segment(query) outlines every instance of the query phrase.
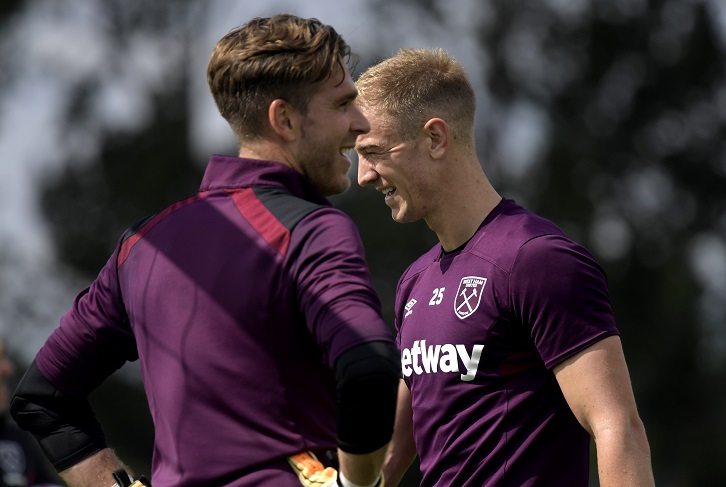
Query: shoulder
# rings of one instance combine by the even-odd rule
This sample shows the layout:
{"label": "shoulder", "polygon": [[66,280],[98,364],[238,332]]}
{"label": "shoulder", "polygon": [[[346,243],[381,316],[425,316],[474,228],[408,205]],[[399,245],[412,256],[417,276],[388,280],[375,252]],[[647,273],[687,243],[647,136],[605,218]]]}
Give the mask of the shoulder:
{"label": "shoulder", "polygon": [[278,221],[290,231],[306,217],[317,210],[328,209],[333,207],[309,201],[296,196],[281,188],[265,186],[253,187],[253,192],[257,198]]}
{"label": "shoulder", "polygon": [[364,260],[365,251],[358,227],[352,219],[341,210],[330,206],[320,206],[307,212],[296,223],[294,229],[290,228],[290,242],[291,256],[306,255],[308,259],[331,259],[335,260],[352,258]]}
{"label": "shoulder", "polygon": [[482,226],[472,240],[472,245],[468,247],[468,252],[481,258],[489,261],[506,272],[511,272],[515,262],[524,246],[544,252],[555,241],[571,242],[570,240],[558,226],[549,220],[521,207],[509,199],[503,204],[501,211]]}

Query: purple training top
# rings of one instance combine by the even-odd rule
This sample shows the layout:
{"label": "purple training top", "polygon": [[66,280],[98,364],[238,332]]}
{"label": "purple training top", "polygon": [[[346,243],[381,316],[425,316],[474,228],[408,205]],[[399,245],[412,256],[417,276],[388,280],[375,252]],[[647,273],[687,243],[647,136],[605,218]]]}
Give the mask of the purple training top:
{"label": "purple training top", "polygon": [[152,481],[154,486],[294,486],[300,484],[284,458],[306,449],[336,448],[336,395],[333,365],[339,354],[363,342],[394,339],[382,319],[379,301],[372,287],[358,231],[351,220],[319,194],[303,175],[279,163],[213,155],[205,173],[200,192],[137,224],[126,233],[94,283],[79,295],[37,357],[38,366],[47,379],[66,394],[85,395],[125,362],[139,359],[155,429]]}
{"label": "purple training top", "polygon": [[397,290],[396,320],[403,375],[412,395],[414,431],[423,477],[422,486],[587,487],[590,436],[578,423],[564,399],[550,368],[603,338],[618,333],[609,302],[605,274],[589,252],[566,237],[554,224],[524,209],[511,200],[504,200],[489,214],[476,233],[463,248],[442,257],[440,244],[417,260],[402,276]]}

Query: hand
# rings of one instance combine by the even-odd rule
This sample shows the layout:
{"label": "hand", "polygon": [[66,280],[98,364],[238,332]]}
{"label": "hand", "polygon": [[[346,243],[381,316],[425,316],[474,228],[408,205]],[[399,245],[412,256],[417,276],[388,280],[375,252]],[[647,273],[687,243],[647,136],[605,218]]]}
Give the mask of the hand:
{"label": "hand", "polygon": [[301,452],[301,453],[288,457],[288,461],[295,471],[302,484],[307,487],[333,487],[337,486],[338,471],[331,467],[324,467],[323,465],[312,452]]}

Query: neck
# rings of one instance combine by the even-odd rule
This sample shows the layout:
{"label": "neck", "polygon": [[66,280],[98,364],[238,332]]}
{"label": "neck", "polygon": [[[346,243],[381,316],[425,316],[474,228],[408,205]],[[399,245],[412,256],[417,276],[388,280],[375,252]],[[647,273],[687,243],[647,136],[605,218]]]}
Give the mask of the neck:
{"label": "neck", "polygon": [[439,195],[437,210],[431,217],[426,219],[427,224],[436,233],[444,251],[451,251],[461,246],[472,237],[488,214],[499,204],[502,199],[487,179],[477,160],[475,165],[471,164],[459,171],[450,171],[455,174],[446,174],[447,183]]}
{"label": "neck", "polygon": [[266,139],[262,139],[253,143],[246,144],[241,147],[238,154],[240,158],[246,158],[271,161],[280,163],[288,166],[294,169],[299,170],[294,162],[294,158],[290,152],[284,147],[272,141]]}

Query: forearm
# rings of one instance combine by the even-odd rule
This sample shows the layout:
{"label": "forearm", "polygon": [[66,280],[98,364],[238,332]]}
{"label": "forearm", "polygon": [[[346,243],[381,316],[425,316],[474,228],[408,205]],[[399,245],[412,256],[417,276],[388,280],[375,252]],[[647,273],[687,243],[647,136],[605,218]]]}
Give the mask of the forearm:
{"label": "forearm", "polygon": [[603,428],[594,435],[597,452],[597,461],[600,485],[602,487],[654,487],[654,481],[651,463],[650,450],[642,422],[636,418],[627,426],[620,428]]}
{"label": "forearm", "polygon": [[339,468],[340,472],[349,480],[359,485],[369,485],[374,483],[379,478],[388,448],[388,444],[383,447],[368,454],[354,454],[348,453],[338,450]]}
{"label": "forearm", "polygon": [[109,447],[98,452],[75,465],[59,473],[64,482],[70,487],[110,487],[114,485],[115,481],[113,477],[113,472],[120,468],[125,468],[130,473],[129,467],[125,466]]}
{"label": "forearm", "polygon": [[399,484],[404,475],[417,456],[417,452],[414,441],[413,433],[412,410],[410,392],[402,379],[399,385],[399,391],[393,437],[383,467],[383,472],[386,483],[386,487],[394,487]]}
{"label": "forearm", "polygon": [[386,487],[396,487],[400,482],[407,471],[417,456],[417,452],[412,442],[403,444],[399,443],[394,446],[394,441],[392,443],[385,461],[384,460],[383,472]]}

